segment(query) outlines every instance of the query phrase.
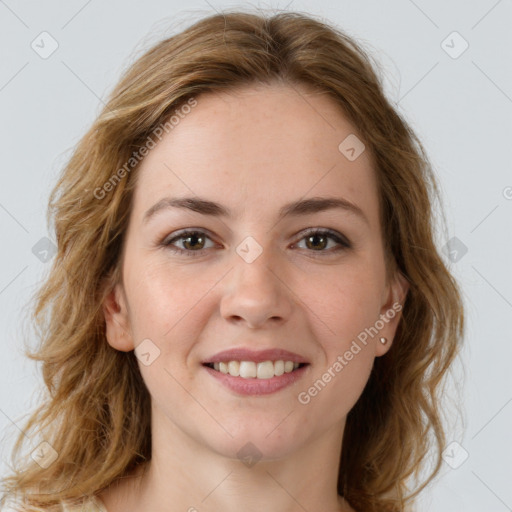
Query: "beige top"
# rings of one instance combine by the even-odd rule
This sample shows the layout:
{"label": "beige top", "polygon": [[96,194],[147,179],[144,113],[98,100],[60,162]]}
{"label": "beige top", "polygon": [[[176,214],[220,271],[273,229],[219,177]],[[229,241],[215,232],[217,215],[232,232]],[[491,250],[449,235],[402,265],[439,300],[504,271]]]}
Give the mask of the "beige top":
{"label": "beige top", "polygon": [[[104,504],[100,498],[93,496],[81,505],[67,505],[61,501],[62,509],[65,512],[108,512]],[[25,508],[22,504],[15,500],[10,499],[12,500],[7,502],[7,507],[2,507],[0,512],[18,512],[21,510],[25,510]],[[43,511],[47,509],[41,509],[37,508],[37,510]]]}
{"label": "beige top", "polygon": [[101,500],[97,497],[93,497],[87,501],[82,505],[78,505],[70,507],[70,506],[63,505],[64,512],[108,512],[105,506]]}

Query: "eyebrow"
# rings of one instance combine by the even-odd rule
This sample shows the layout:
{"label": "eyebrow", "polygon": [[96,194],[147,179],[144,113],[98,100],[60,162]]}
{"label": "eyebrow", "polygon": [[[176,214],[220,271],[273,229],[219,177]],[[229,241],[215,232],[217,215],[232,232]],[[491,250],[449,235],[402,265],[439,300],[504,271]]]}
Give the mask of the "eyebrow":
{"label": "eyebrow", "polygon": [[[353,214],[359,217],[369,225],[369,221],[361,208],[346,199],[338,197],[314,197],[303,200],[298,200],[284,205],[278,212],[278,220],[292,216],[301,216],[337,208]],[[190,210],[204,215],[208,215],[216,217],[231,217],[232,213],[228,208],[218,203],[196,196],[194,197],[187,197],[175,198],[167,197],[160,200],[145,212],[143,219],[143,223],[147,223],[156,213],[165,210],[175,208]]]}

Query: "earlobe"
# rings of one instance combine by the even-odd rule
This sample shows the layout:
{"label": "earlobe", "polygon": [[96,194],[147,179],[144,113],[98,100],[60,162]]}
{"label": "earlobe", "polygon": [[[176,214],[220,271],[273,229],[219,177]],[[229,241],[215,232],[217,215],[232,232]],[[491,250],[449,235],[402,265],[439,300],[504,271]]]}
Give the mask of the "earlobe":
{"label": "earlobe", "polygon": [[401,314],[409,288],[409,283],[407,279],[398,269],[388,290],[387,299],[383,305],[380,312],[380,317],[381,321],[384,325],[379,333],[378,339],[375,345],[375,353],[376,357],[382,356],[388,352],[392,345],[401,316]]}
{"label": "earlobe", "polygon": [[106,327],[106,334],[107,342],[115,349],[128,352],[134,349],[133,341],[130,333],[128,313],[126,303],[121,284],[116,284],[106,295],[102,306]]}

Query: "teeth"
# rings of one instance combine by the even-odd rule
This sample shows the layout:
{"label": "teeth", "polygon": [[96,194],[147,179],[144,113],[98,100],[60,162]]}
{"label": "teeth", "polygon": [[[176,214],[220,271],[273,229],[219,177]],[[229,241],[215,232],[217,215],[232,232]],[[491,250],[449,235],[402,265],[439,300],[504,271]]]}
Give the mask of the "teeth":
{"label": "teeth", "polygon": [[241,361],[240,363],[239,372],[239,376],[243,378],[254,378],[257,376],[257,372],[256,365],[254,362],[245,361]]}
{"label": "teeth", "polygon": [[247,379],[252,378],[265,379],[269,379],[275,376],[280,376],[285,373],[289,373],[298,368],[299,364],[292,361],[287,361],[279,360],[274,362],[269,360],[269,361],[260,362],[256,363],[251,361],[234,361],[215,363],[213,365],[214,369],[222,373]]}
{"label": "teeth", "polygon": [[268,379],[274,377],[274,363],[271,361],[266,361],[264,362],[259,362],[257,365],[257,378],[260,379]]}
{"label": "teeth", "polygon": [[237,361],[230,361],[228,364],[228,373],[233,376],[239,376],[240,374],[240,363]]}

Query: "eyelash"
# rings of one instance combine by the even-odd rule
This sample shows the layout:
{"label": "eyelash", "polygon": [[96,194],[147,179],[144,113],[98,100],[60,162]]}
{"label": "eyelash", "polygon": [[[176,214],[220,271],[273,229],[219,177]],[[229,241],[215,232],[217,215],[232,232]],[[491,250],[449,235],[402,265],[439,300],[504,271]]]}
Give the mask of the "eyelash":
{"label": "eyelash", "polygon": [[[326,236],[336,242],[340,246],[330,250],[322,250],[316,251],[312,250],[308,251],[314,253],[327,253],[327,256],[352,247],[348,239],[342,237],[335,232],[329,229],[312,229],[302,234],[300,241],[309,236]],[[184,254],[188,257],[201,256],[206,249],[192,250],[182,249],[172,246],[172,243],[191,235],[202,235],[211,240],[207,233],[201,230],[185,230],[170,239],[164,240],[161,245],[174,253],[180,254]],[[321,257],[326,255],[318,254],[313,257]]]}

